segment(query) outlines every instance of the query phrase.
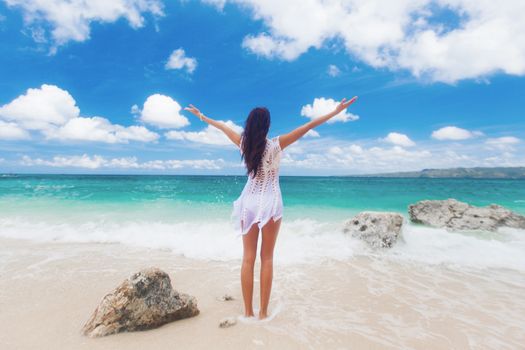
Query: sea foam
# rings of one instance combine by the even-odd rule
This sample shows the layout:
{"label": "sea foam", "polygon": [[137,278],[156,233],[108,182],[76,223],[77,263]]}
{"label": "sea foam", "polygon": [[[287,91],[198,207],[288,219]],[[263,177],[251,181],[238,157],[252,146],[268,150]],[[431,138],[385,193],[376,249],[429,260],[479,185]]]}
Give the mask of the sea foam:
{"label": "sea foam", "polygon": [[[371,256],[433,265],[442,264],[453,267],[488,268],[504,268],[525,271],[525,232],[509,229],[490,234],[449,232],[445,230],[406,224],[400,240],[391,250],[372,250],[363,243],[342,232],[343,222],[337,221],[322,221],[305,218],[288,220],[284,217],[279,235],[275,253],[276,263],[314,263],[327,259],[346,261],[355,256]],[[223,261],[242,258],[242,239],[234,230],[231,222],[223,219],[213,219],[206,221],[193,220],[173,222],[129,218],[114,220],[104,216],[91,219],[70,217],[59,220],[32,219],[27,217],[11,215],[7,217],[0,217],[0,236],[4,237],[39,241],[117,243],[132,246],[156,249],[167,249],[190,258]]]}

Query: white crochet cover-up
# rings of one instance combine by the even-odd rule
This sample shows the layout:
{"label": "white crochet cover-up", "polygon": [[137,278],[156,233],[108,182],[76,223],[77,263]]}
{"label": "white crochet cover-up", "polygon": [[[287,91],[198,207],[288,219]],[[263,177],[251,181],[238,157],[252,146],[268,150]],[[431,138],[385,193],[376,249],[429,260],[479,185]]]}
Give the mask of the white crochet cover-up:
{"label": "white crochet cover-up", "polygon": [[[258,169],[256,177],[248,176],[248,179],[240,196],[233,204],[233,211],[231,217],[234,221],[234,225],[237,232],[242,236],[247,233],[253,224],[257,223],[260,230],[272,217],[275,222],[282,217],[283,208],[282,197],[279,182],[279,167],[282,151],[279,142],[278,136],[271,139],[267,139],[266,146],[264,151],[260,168]],[[242,155],[242,146],[240,150]]]}

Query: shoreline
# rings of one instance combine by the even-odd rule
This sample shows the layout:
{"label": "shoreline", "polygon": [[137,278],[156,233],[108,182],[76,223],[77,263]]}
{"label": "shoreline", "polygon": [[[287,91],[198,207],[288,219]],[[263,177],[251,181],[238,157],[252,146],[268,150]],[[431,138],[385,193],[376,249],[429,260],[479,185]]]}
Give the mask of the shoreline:
{"label": "shoreline", "polygon": [[[221,261],[189,259],[166,250],[131,247],[119,244],[42,242],[0,238],[0,326],[3,330],[0,339],[3,348],[30,349],[34,348],[73,349],[145,349],[171,344],[185,348],[249,349],[272,348],[288,349],[311,348],[326,348],[437,349],[463,348],[481,349],[491,345],[504,349],[515,349],[525,342],[522,330],[525,323],[525,301],[522,292],[525,285],[525,275],[520,271],[495,269],[454,270],[446,267],[403,262],[376,256],[357,256],[345,261],[327,260],[312,264],[275,265],[274,287],[270,304],[271,320],[262,322],[239,322],[232,328],[218,329],[220,318],[242,315],[239,274],[240,260]],[[93,339],[82,336],[79,331],[101,299],[132,273],[152,265],[167,271],[176,290],[196,297],[201,314],[192,318],[174,322],[153,330],[120,334]],[[258,260],[255,273],[254,306],[258,305]],[[236,299],[228,302],[217,300],[227,292]]]}

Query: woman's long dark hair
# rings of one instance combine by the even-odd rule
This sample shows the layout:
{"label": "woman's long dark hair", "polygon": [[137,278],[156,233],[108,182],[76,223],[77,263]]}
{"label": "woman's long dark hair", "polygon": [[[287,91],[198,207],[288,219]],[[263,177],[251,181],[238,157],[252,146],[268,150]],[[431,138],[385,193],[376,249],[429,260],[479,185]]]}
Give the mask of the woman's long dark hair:
{"label": "woman's long dark hair", "polygon": [[247,170],[248,175],[253,174],[253,177],[255,177],[261,165],[263,154],[266,144],[266,139],[270,125],[270,113],[268,109],[264,107],[255,107],[250,113],[246,120],[244,130],[242,136],[242,157],[244,160]]}

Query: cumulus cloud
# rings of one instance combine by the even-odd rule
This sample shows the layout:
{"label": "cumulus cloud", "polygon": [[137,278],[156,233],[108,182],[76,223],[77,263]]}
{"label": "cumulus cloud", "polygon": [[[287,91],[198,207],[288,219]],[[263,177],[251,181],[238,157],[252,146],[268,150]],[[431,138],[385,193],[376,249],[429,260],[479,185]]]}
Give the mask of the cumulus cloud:
{"label": "cumulus cloud", "polygon": [[[302,107],[301,111],[301,115],[311,119],[315,119],[316,118],[334,111],[337,106],[340,102],[333,100],[335,99],[321,97],[319,98],[315,98],[313,104],[308,104]],[[359,120],[359,116],[353,114],[345,110],[329,120],[327,123],[333,123],[339,121],[343,122]]]}
{"label": "cumulus cloud", "polygon": [[14,139],[26,139],[30,138],[29,130],[39,131],[48,139],[87,141],[92,141],[110,143],[126,143],[130,141],[149,142],[157,140],[159,135],[150,131],[143,126],[124,126],[111,123],[108,119],[101,117],[82,117],[74,99],[67,91],[53,85],[44,84],[39,88],[31,88],[24,94],[16,98],[12,101],[0,107],[0,137]]}
{"label": "cumulus cloud", "polygon": [[442,140],[456,140],[454,141],[470,139],[477,136],[481,136],[483,134],[478,131],[471,131],[454,126],[447,126],[434,131],[433,131],[431,135],[433,139]]}
{"label": "cumulus cloud", "polygon": [[29,133],[25,130],[17,125],[16,123],[6,122],[0,120],[0,140],[18,140],[29,139],[30,137]]}
{"label": "cumulus cloud", "polygon": [[171,97],[159,94],[155,94],[148,97],[145,102],[141,111],[136,105],[132,107],[132,112],[139,114],[140,120],[145,123],[153,125],[159,128],[180,128],[190,124],[188,119],[180,113],[182,109],[179,103],[171,98]]}
{"label": "cumulus cloud", "polygon": [[180,48],[173,51],[168,60],[165,66],[166,69],[171,69],[175,70],[184,69],[189,73],[193,73],[197,66],[197,60],[194,58],[187,57],[185,53],[184,49]]}
{"label": "cumulus cloud", "polygon": [[415,146],[415,142],[410,139],[407,135],[395,132],[390,132],[383,140],[390,143],[398,146],[409,147]]}
{"label": "cumulus cloud", "polygon": [[[165,133],[165,138],[173,140],[187,140],[193,142],[215,145],[233,145],[231,141],[225,136],[223,132],[212,126],[208,125],[205,129],[196,132],[188,131],[181,131],[173,130]],[[242,133],[243,129],[242,127],[237,125],[230,120],[224,122],[226,125],[238,133]]]}
{"label": "cumulus cloud", "polygon": [[155,17],[164,16],[162,0],[123,0],[101,1],[87,1],[75,0],[71,1],[55,0],[3,0],[9,7],[21,9],[25,23],[32,31],[40,32],[41,41],[49,35],[53,43],[52,50],[70,41],[82,42],[90,38],[91,24],[95,22],[104,23],[112,23],[122,18],[126,19],[132,28],[139,28],[144,26],[144,14],[149,14]]}
{"label": "cumulus cloud", "polygon": [[[267,27],[260,33],[246,35],[241,46],[261,57],[294,60],[311,49],[321,49],[335,39],[340,40],[351,57],[359,59],[372,67],[396,70],[408,70],[416,77],[449,83],[464,79],[484,77],[497,72],[515,75],[525,75],[525,36],[515,34],[525,32],[525,3],[521,0],[507,0],[502,2],[459,0],[409,0],[395,1],[373,0],[366,1],[352,0],[314,0],[308,1],[296,0],[278,1],[256,0],[222,0],[221,9],[226,1],[248,9],[255,20],[262,21]],[[215,3],[219,1],[204,0]]]}
{"label": "cumulus cloud", "polygon": [[61,168],[74,168],[97,169],[103,168],[124,169],[144,169],[157,170],[180,169],[185,168],[200,169],[217,170],[223,168],[226,163],[223,159],[200,159],[180,160],[176,159],[168,160],[152,160],[140,163],[136,157],[114,158],[108,158],[98,155],[90,156],[84,153],[83,155],[61,156],[55,156],[51,159],[33,158],[26,155],[20,160],[20,164],[26,166],[41,166]]}
{"label": "cumulus cloud", "polygon": [[155,141],[159,138],[158,134],[151,131],[142,126],[132,126],[126,127],[112,123],[107,119],[100,117],[91,117],[89,118],[79,117],[70,120],[64,125],[58,128],[45,132],[47,138],[52,139],[102,142],[107,143],[126,143],[129,141],[150,142]]}
{"label": "cumulus cloud", "polygon": [[56,126],[65,124],[68,121],[79,116],[80,110],[72,96],[66,91],[56,86],[44,84],[39,88],[29,88],[26,93],[16,98],[11,102],[0,107],[0,118],[18,123],[21,127],[32,130],[46,130]]}

